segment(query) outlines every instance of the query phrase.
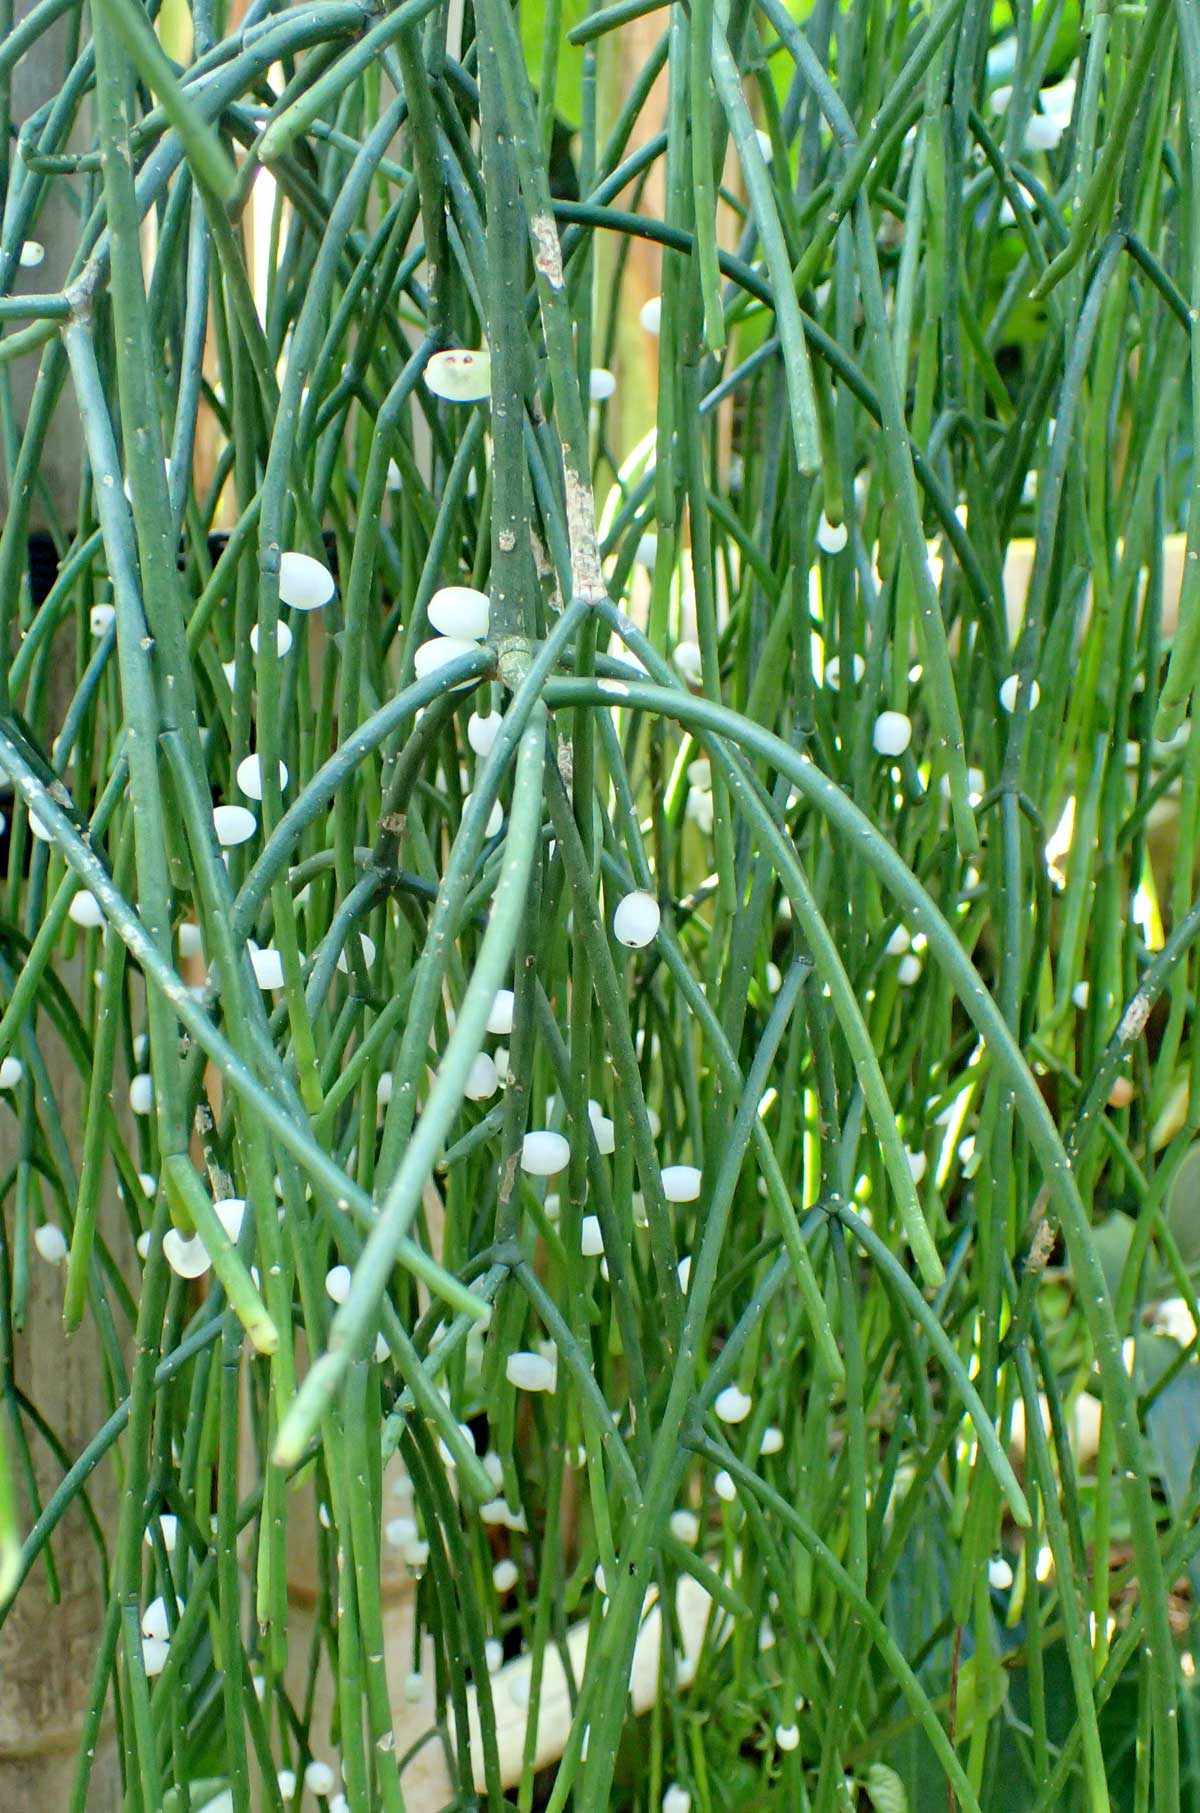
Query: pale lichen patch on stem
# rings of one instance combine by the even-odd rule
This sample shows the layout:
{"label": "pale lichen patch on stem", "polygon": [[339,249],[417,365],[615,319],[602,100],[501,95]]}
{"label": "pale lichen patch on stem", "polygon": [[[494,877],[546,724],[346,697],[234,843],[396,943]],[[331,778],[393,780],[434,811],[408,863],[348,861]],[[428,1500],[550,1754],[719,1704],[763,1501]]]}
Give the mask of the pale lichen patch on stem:
{"label": "pale lichen patch on stem", "polygon": [[530,230],[534,245],[534,266],[554,290],[562,290],[564,282],[561,249],[556,224],[551,216],[539,213],[532,216]]}
{"label": "pale lichen patch on stem", "polygon": [[564,483],[573,590],[576,597],[591,603],[601,603],[607,596],[595,533],[594,500],[590,481],[564,461]]}

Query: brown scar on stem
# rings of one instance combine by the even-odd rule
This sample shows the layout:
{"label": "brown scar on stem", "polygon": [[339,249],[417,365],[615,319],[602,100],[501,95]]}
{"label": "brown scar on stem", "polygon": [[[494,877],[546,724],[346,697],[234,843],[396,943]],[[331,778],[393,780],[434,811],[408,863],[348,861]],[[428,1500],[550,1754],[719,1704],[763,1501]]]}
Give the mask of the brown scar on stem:
{"label": "brown scar on stem", "polygon": [[1043,1217],[1035,1228],[1030,1244],[1024,1268],[1025,1275],[1040,1275],[1045,1268],[1054,1247],[1056,1236],[1055,1228],[1049,1219],[1045,1218],[1045,1211],[1043,1206]]}
{"label": "brown scar on stem", "polygon": [[511,1200],[515,1184],[520,1155],[514,1151],[504,1162],[501,1173],[499,1188],[499,1196],[502,1203]]}

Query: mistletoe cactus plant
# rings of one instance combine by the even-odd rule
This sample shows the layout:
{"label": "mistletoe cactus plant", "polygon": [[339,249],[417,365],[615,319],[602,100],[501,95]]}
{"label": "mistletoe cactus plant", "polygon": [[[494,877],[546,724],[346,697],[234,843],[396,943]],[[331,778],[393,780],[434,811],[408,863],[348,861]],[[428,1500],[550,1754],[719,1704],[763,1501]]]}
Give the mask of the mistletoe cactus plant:
{"label": "mistletoe cactus plant", "polygon": [[[8,785],[0,959],[0,1699],[0,1802],[133,1813],[786,1810],[1183,1813],[1200,1777],[1192,1583],[1200,1584],[1197,1121],[1200,744],[1188,734],[1200,646],[1200,24],[1187,0],[1087,7],[1065,1],[519,0],[0,1],[0,770]],[[61,1789],[17,1790],[43,1751],[68,1758]],[[56,1647],[71,1661],[71,1716],[49,1702]]]}

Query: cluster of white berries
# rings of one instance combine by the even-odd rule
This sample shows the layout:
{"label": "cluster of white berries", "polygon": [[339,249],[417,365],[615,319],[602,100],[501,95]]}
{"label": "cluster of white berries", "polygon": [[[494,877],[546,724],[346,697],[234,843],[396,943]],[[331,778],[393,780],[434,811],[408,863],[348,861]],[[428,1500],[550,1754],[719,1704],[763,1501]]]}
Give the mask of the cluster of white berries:
{"label": "cluster of white berries", "polygon": [[[211,1256],[199,1232],[187,1238],[172,1226],[163,1236],[163,1252],[172,1271],[181,1278],[192,1280],[205,1276],[211,1266]],[[246,1206],[244,1199],[228,1198],[214,1202],[214,1211],[230,1241],[236,1243],[239,1239]]]}
{"label": "cluster of white berries", "polygon": [[712,789],[711,765],[708,758],[700,757],[689,763],[687,770],[689,789],[686,808],[687,816],[705,836],[711,836],[714,827],[715,811]]}
{"label": "cluster of white berries", "polygon": [[425,678],[443,666],[476,649],[487,637],[490,625],[490,602],[486,593],[464,585],[454,585],[440,588],[429,601],[426,616],[437,633],[418,647],[413,658],[417,678]]}
{"label": "cluster of white berries", "polygon": [[[152,1678],[162,1673],[169,1658],[170,1624],[166,1600],[161,1596],[154,1599],[144,1610],[140,1622],[143,1664],[147,1676]],[[174,1623],[177,1623],[184,1610],[183,1602],[176,1598]]]}

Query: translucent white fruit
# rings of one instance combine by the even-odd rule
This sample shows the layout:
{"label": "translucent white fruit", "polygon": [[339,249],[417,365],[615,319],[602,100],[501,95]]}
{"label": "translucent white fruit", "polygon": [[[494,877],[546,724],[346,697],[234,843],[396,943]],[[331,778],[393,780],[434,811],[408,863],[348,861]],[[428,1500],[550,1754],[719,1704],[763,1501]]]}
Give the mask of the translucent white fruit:
{"label": "translucent white fruit", "polygon": [[490,599],[486,593],[468,586],[455,585],[440,588],[430,600],[427,609],[429,621],[441,635],[471,641],[479,641],[487,637],[490,620]]}
{"label": "translucent white fruit", "polygon": [[[238,787],[247,797],[256,801],[261,801],[263,794],[264,771],[261,757],[256,753],[244,758],[239,764],[236,771],[236,779]],[[284,791],[288,784],[289,774],[285,764],[279,760],[278,767],[280,792]]]}
{"label": "translucent white fruit", "polygon": [[419,645],[414,656],[414,671],[418,679],[426,678],[443,667],[465,655],[478,653],[478,642],[456,637],[439,635]]}
{"label": "translucent white fruit", "polygon": [[692,1255],[688,1254],[677,1265],[677,1275],[681,1291],[686,1294],[689,1288],[692,1263]]}
{"label": "translucent white fruit", "polygon": [[910,953],[901,958],[897,968],[897,980],[903,986],[912,986],[919,979],[922,972],[921,959],[917,956]]}
{"label": "translucent white fruit", "polygon": [[464,1092],[468,1099],[475,1101],[488,1100],[498,1091],[499,1080],[494,1060],[488,1053],[480,1053],[474,1059],[467,1076]]}
{"label": "translucent white fruit", "polygon": [[686,811],[687,818],[696,824],[703,835],[711,835],[714,826],[715,818],[714,800],[711,791],[693,785],[688,792]]}
{"label": "translucent white fruit", "polygon": [[295,551],[281,553],[279,573],[279,597],[281,602],[296,610],[307,611],[323,608],[333,598],[336,589],[333,575],[323,563],[307,553]]}
{"label": "translucent white fruit", "polygon": [[516,1584],[519,1576],[517,1565],[510,1559],[506,1558],[496,1563],[493,1569],[493,1583],[497,1592],[501,1594],[509,1593]]}
{"label": "translucent white fruit", "polygon": [[1024,135],[1024,148],[1028,150],[1046,150],[1054,148],[1058,145],[1070,121],[1058,115],[1033,115],[1027,123]]}
{"label": "translucent white fruit", "polygon": [[497,711],[492,711],[485,716],[472,713],[469,717],[467,727],[467,736],[470,746],[477,756],[484,757],[490,754],[502,727],[502,715]]}
{"label": "translucent white fruit", "polygon": [[[359,933],[363,959],[368,969],[373,964],[376,954],[376,944],[367,934]],[[351,961],[344,947],[338,958],[337,967],[340,972],[348,974],[351,972]]]}
{"label": "translucent white fruit", "polygon": [[678,642],[672,654],[672,661],[680,675],[688,681],[699,681],[702,673],[702,660],[700,648],[694,641],[685,640]]}
{"label": "translucent white fruit", "polygon": [[581,1254],[586,1257],[598,1257],[604,1254],[603,1236],[599,1219],[595,1214],[582,1217],[581,1228]]}
{"label": "translucent white fruit", "polygon": [[987,1570],[989,1583],[993,1590],[1006,1591],[1013,1585],[1014,1576],[1012,1567],[1004,1556],[994,1556],[989,1561]]}
{"label": "translucent white fruit", "polygon": [[[154,1094],[152,1077],[147,1073],[139,1073],[131,1079],[129,1093],[129,1104],[132,1112],[136,1115],[149,1115],[153,1106]],[[2,1066],[0,1068],[0,1086],[3,1086]]]}
{"label": "translucent white fruit", "polygon": [[489,1674],[495,1674],[503,1664],[504,1658],[503,1644],[497,1639],[490,1638],[485,1641],[484,1649],[486,1666]]}
{"label": "translucent white fruit", "polygon": [[385,1539],[390,1546],[402,1548],[418,1538],[419,1532],[415,1519],[409,1516],[399,1516],[388,1521],[384,1528]]}
{"label": "translucent white fruit", "polygon": [[10,1055],[0,1061],[0,1090],[11,1090],[16,1088],[23,1078],[24,1068],[22,1060]]}
{"label": "translucent white fruit", "polygon": [[436,396],[449,402],[466,403],[488,400],[491,389],[491,367],[490,354],[487,348],[474,349],[454,348],[434,354],[427,363],[424,374],[425,385]]}
{"label": "translucent white fruit", "polygon": [[592,368],[589,378],[589,397],[591,402],[596,403],[607,401],[615,393],[616,381],[613,373],[603,368]]}
{"label": "translucent white fruit", "polygon": [[98,638],[104,636],[115,620],[115,609],[111,604],[99,603],[92,606],[89,613],[89,626],[91,635]]}
{"label": "translucent white fruit", "polygon": [[927,1161],[926,1154],[922,1151],[906,1150],[906,1157],[911,1175],[914,1183],[920,1183],[925,1175],[927,1168]]}
{"label": "translucent white fruit", "polygon": [[899,756],[908,748],[912,734],[912,723],[907,714],[886,709],[876,719],[873,731],[873,746],[879,754],[890,757]]}
{"label": "translucent white fruit", "polygon": [[166,1666],[169,1656],[169,1645],[167,1640],[151,1637],[142,1637],[142,1657],[144,1672],[148,1678],[154,1678],[161,1674]]}
{"label": "translucent white fruit", "polygon": [[487,1019],[487,1033],[499,1036],[506,1036],[511,1034],[513,1027],[515,996],[512,990],[502,989],[497,992]]}
{"label": "translucent white fruit", "polygon": [[337,1264],[330,1269],[325,1278],[325,1291],[334,1303],[340,1304],[344,1303],[349,1293],[351,1282],[350,1268],[343,1264]]}
{"label": "translucent white fruit", "polygon": [[225,848],[242,844],[254,835],[257,828],[257,821],[253,813],[243,806],[226,804],[213,808],[213,823],[218,844]]}
{"label": "translucent white fruit", "polygon": [[198,1234],[186,1239],[176,1228],[170,1228],[163,1237],[163,1252],[171,1269],[179,1277],[190,1280],[202,1277],[211,1267],[211,1258]]}
{"label": "translucent white fruit", "polygon": [[151,1230],[146,1230],[138,1236],[136,1243],[136,1249],[140,1258],[144,1261],[148,1258],[152,1242]]}
{"label": "translucent white fruit", "polygon": [[776,1742],[780,1749],[789,1752],[794,1750],[799,1746],[800,1736],[798,1727],[794,1725],[777,1725],[775,1729],[775,1736]]}
{"label": "translucent white fruit", "polygon": [[517,1351],[508,1355],[506,1362],[506,1378],[517,1389],[538,1392],[551,1392],[555,1389],[556,1377],[556,1368],[553,1362],[543,1355],[528,1351]]}
{"label": "translucent white fruit", "polygon": [[41,265],[45,256],[45,246],[35,239],[23,240],[20,250],[18,260],[21,267],[27,269],[34,269]]}
{"label": "translucent white fruit", "polygon": [[[495,800],[492,805],[484,831],[485,838],[490,839],[498,835],[504,824],[504,812],[499,800]],[[463,798],[463,805],[464,813],[473,798],[473,791],[468,791]]]}
{"label": "translucent white fruit", "polygon": [[657,337],[660,331],[662,302],[661,295],[657,295],[648,299],[639,312],[639,319],[644,330]]}
{"label": "translucent white fruit", "polygon": [[700,1520],[691,1510],[681,1509],[672,1513],[669,1522],[670,1533],[679,1541],[691,1546],[697,1541],[700,1531]]}
{"label": "translucent white fruit", "polygon": [[[1006,677],[999,689],[999,701],[1005,712],[1012,713],[1016,710],[1021,676],[1014,673]],[[1038,705],[1040,698],[1040,689],[1035,679],[1030,686],[1029,701],[1029,709],[1033,710]]]}
{"label": "translucent white fruit", "polygon": [[841,552],[848,542],[848,528],[844,522],[833,523],[822,512],[819,518],[816,534],[819,546],[825,552],[832,555]]}
{"label": "translucent white fruit", "polygon": [[[286,622],[279,620],[276,626],[276,651],[279,658],[286,656],[293,644],[293,634]],[[260,645],[260,629],[256,623],[250,630],[249,638],[251,650],[257,655]]]}
{"label": "translucent white fruit", "polygon": [[676,1782],[671,1782],[664,1792],[661,1805],[663,1813],[690,1813],[691,1805],[691,1796],[689,1791]]}
{"label": "translucent white fruit", "polygon": [[296,1778],[294,1771],[286,1769],[278,1771],[277,1780],[280,1796],[285,1802],[290,1801],[295,1796]]}
{"label": "translucent white fruit", "polygon": [[[839,657],[833,656],[825,664],[823,675],[823,684],[827,689],[840,690],[841,676],[841,665]],[[866,662],[860,654],[854,653],[852,660],[852,675],[855,683],[861,681],[866,671]]]}
{"label": "translucent white fruit", "polygon": [[54,1223],[43,1223],[35,1229],[33,1237],[35,1247],[41,1258],[49,1264],[58,1265],[64,1261],[69,1250],[67,1241],[62,1229]]}
{"label": "translucent white fruit", "polygon": [[[164,1513],[158,1517],[158,1524],[164,1548],[168,1554],[173,1554],[177,1546],[178,1532],[178,1519],[173,1515]],[[144,1542],[147,1547],[153,1547],[152,1529],[148,1526],[144,1534]]]}
{"label": "translucent white fruit", "polygon": [[29,828],[33,837],[39,841],[46,842],[52,842],[52,833],[34,811],[30,810],[29,815]]}
{"label": "translucent white fruit", "polygon": [[68,909],[68,915],[76,925],[89,929],[96,929],[104,924],[104,916],[100,904],[95,895],[88,890],[82,889],[73,896]]}
{"label": "translucent white fruit", "polygon": [[618,904],[613,917],[613,932],[619,942],[629,948],[643,948],[652,943],[659,929],[661,918],[660,908],[654,896],[642,890],[634,890],[624,896]]}
{"label": "translucent white fruit", "polygon": [[203,955],[203,945],[201,932],[199,926],[192,922],[184,922],[179,926],[178,937],[181,958],[194,958]]}
{"label": "translucent white fruit", "polygon": [[1078,1009],[1085,1010],[1088,1006],[1090,990],[1088,980],[1083,980],[1072,989],[1072,1000]]}
{"label": "translucent white fruit", "polygon": [[719,1420],[728,1424],[739,1424],[748,1416],[752,1407],[752,1398],[736,1385],[731,1385],[724,1388],[717,1396],[714,1402],[714,1411]]}
{"label": "translucent white fruit", "polygon": [[214,1211],[224,1230],[232,1242],[236,1243],[239,1239],[244,1218],[246,1204],[244,1199],[234,1198],[218,1199],[214,1204]]}
{"label": "translucent white fruit", "polygon": [[328,1763],[322,1760],[312,1760],[304,1771],[304,1784],[312,1794],[318,1796],[327,1796],[336,1784],[335,1772]]}
{"label": "translucent white fruit", "polygon": [[653,571],[657,560],[658,538],[654,533],[646,533],[639,538],[635,552],[635,559],[649,571]]}
{"label": "translucent white fruit", "polygon": [[248,953],[256,982],[261,990],[278,990],[284,986],[284,969],[282,954],[273,947],[261,948],[253,944],[248,944]]}
{"label": "translucent white fruit", "polygon": [[907,928],[902,925],[898,925],[889,936],[885,949],[889,956],[902,956],[908,951],[911,941]]}
{"label": "translucent white fruit", "polygon": [[376,1097],[378,1105],[386,1107],[391,1101],[394,1081],[392,1072],[384,1071],[379,1076],[376,1086]]}
{"label": "translucent white fruit", "polygon": [[403,483],[401,470],[397,462],[393,459],[389,458],[386,474],[386,489],[393,492],[401,490]]}
{"label": "translucent white fruit", "polygon": [[702,1172],[698,1167],[687,1165],[675,1165],[662,1168],[661,1177],[663,1193],[668,1202],[682,1203],[697,1200],[701,1192]]}
{"label": "translucent white fruit", "polygon": [[522,1170],[531,1175],[540,1176],[553,1175],[565,1168],[569,1160],[570,1152],[568,1142],[562,1134],[546,1130],[533,1130],[524,1135],[520,1162]]}
{"label": "translucent white fruit", "polygon": [[764,1431],[760,1442],[759,1455],[771,1455],[781,1451],[784,1444],[783,1432],[777,1426],[768,1426]]}
{"label": "translucent white fruit", "polygon": [[589,1103],[589,1120],[598,1150],[602,1156],[610,1156],[615,1150],[615,1123],[603,1114],[598,1104]]}
{"label": "translucent white fruit", "polygon": [[768,993],[772,996],[777,995],[782,985],[782,973],[777,965],[769,961],[766,966],[765,976]]}
{"label": "translucent white fruit", "polygon": [[714,1481],[714,1488],[718,1497],[727,1503],[732,1502],[736,1498],[737,1490],[735,1482],[727,1470],[721,1468],[715,1476]]}

